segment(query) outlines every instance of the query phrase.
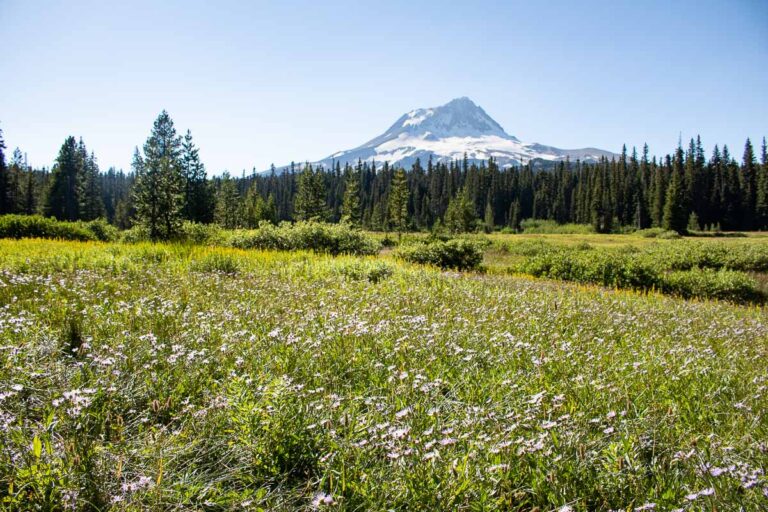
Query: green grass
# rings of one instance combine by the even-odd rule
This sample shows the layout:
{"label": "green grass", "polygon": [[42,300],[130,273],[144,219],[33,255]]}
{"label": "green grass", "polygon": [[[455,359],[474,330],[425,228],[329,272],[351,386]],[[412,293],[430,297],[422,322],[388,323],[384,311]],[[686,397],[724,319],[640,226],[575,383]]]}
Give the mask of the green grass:
{"label": "green grass", "polygon": [[759,510],[768,506],[767,401],[768,314],[765,309],[510,277],[449,274],[388,260],[170,245],[23,241],[0,241],[0,507],[9,510],[158,510],[560,510],[629,510],[654,503],[657,510]]}

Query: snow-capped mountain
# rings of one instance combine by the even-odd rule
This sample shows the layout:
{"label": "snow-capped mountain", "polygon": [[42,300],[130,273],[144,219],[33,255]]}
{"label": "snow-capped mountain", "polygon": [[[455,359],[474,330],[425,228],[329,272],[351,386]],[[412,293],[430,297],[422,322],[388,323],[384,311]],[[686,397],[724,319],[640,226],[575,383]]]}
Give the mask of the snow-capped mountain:
{"label": "snow-capped mountain", "polygon": [[380,164],[387,161],[392,165],[410,167],[418,157],[424,165],[431,155],[434,161],[462,160],[466,152],[469,161],[486,161],[492,156],[501,167],[515,165],[536,159],[552,162],[568,158],[572,161],[597,161],[603,156],[610,158],[615,154],[600,149],[590,148],[566,150],[535,143],[526,143],[509,134],[480,107],[466,97],[452,100],[443,106],[414,110],[402,116],[383,134],[356,148],[338,152],[316,163],[327,167],[339,162],[343,165],[348,162],[354,165],[358,160],[369,161],[374,160]]}

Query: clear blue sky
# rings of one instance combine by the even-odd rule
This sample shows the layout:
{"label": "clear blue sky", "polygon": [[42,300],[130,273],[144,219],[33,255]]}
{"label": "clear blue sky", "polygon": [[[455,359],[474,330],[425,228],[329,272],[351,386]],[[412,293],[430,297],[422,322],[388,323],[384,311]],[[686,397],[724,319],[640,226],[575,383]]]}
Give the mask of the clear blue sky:
{"label": "clear blue sky", "polygon": [[382,132],[403,113],[413,108],[435,106],[459,96],[470,96],[510,133],[527,142],[539,142],[565,148],[592,146],[618,151],[623,143],[641,146],[646,140],[657,155],[672,150],[681,132],[684,140],[700,132],[708,151],[715,142],[727,143],[740,158],[745,138],[768,135],[768,1],[758,0],[652,2],[632,1],[574,2],[473,1],[454,6],[442,1],[337,2],[71,1],[0,0],[0,124],[8,145],[26,151],[33,166],[51,165],[66,135],[82,136],[104,170],[111,165],[128,169],[134,146],[142,146],[159,111],[167,108],[180,132],[191,129],[210,174],[320,158],[358,145]]}

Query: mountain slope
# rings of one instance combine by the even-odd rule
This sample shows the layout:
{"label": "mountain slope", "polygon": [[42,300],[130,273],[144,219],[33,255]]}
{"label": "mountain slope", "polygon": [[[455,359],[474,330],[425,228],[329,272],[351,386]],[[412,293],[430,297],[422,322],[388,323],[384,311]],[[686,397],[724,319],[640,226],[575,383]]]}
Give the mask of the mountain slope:
{"label": "mountain slope", "polygon": [[419,157],[424,164],[432,155],[433,161],[462,160],[466,152],[469,161],[484,161],[494,157],[501,167],[515,165],[537,159],[547,161],[572,160],[595,161],[603,157],[611,158],[614,153],[594,148],[566,150],[535,143],[525,143],[508,133],[480,107],[466,97],[455,99],[440,107],[413,110],[402,116],[383,134],[354,149],[338,152],[316,163],[327,167],[339,162],[343,164],[374,160],[379,163],[386,161],[393,165],[409,167]]}

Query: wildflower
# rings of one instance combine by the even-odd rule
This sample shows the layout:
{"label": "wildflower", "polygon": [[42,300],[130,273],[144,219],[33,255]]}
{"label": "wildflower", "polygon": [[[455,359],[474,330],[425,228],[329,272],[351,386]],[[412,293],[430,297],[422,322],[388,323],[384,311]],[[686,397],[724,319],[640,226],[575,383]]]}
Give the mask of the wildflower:
{"label": "wildflower", "polygon": [[331,506],[337,503],[334,498],[330,495],[322,492],[318,492],[314,497],[312,501],[312,507],[317,509],[323,506]]}
{"label": "wildflower", "polygon": [[397,419],[401,419],[408,415],[411,411],[412,409],[411,407],[407,407],[397,412],[395,415]]}

